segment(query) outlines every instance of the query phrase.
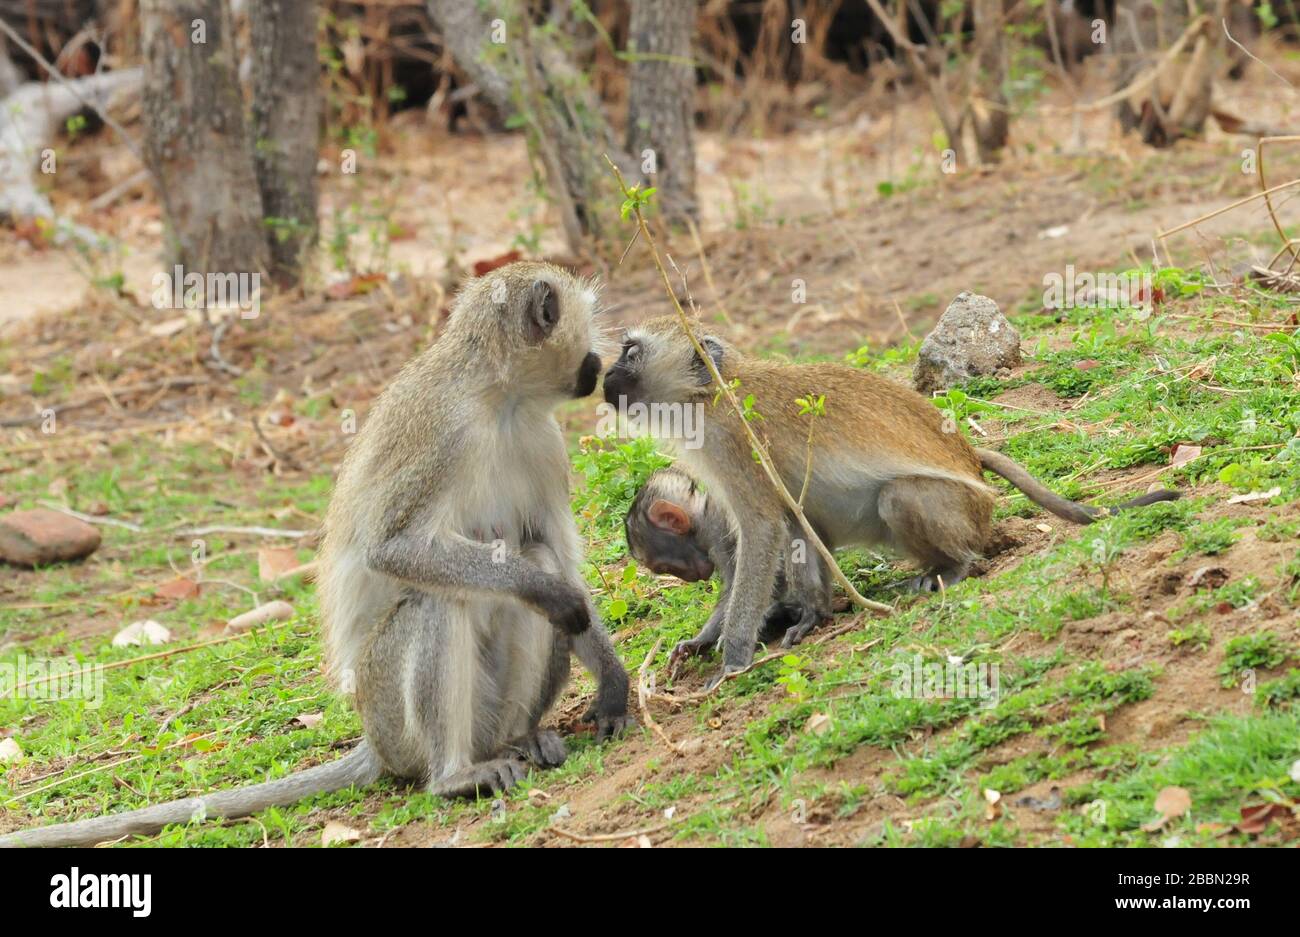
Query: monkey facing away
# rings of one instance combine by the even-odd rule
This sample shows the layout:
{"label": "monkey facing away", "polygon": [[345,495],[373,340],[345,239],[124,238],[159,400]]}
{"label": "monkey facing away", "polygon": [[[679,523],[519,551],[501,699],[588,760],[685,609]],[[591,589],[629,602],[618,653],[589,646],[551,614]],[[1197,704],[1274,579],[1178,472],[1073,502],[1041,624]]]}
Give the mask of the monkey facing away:
{"label": "monkey facing away", "polygon": [[[673,663],[711,649],[720,637],[735,573],[736,539],[725,511],[683,470],[675,466],[654,471],[636,495],[625,518],[625,532],[630,553],[642,565],[656,573],[673,575],[687,582],[708,579],[716,570],[724,586],[717,604],[702,630],[693,638],[678,644],[671,657]],[[784,649],[800,642],[811,630],[832,616],[831,579],[820,554],[803,543],[804,533],[796,519],[787,515],[785,538],[774,590],[758,636],[762,642],[779,640]]]}
{"label": "monkey facing away", "polygon": [[435,795],[455,796],[507,789],[524,775],[526,763],[557,766],[567,755],[561,738],[538,726],[566,681],[572,649],[597,679],[597,695],[586,715],[602,741],[631,724],[626,712],[628,679],[579,576],[579,539],[569,506],[567,450],[552,410],[564,400],[592,394],[599,375],[594,289],[552,265],[518,262],[469,282],[458,295],[448,324],[434,344],[409,362],[376,402],[342,464],[326,521],[318,584],[331,678],[354,695],[366,737],[348,756],[283,779],[95,819],[28,830],[0,838],[0,845],[77,845],[105,841],[207,816],[239,817],[317,793],[370,783],[385,773],[422,784]]}
{"label": "monkey facing away", "polygon": [[[825,415],[817,416],[810,474],[803,512],[829,549],[861,544],[890,546],[923,567],[911,586],[924,592],[960,581],[984,549],[990,534],[994,492],[983,480],[982,471],[992,471],[1009,481],[1036,503],[1064,519],[1085,525],[1108,513],[1055,495],[1009,458],[991,450],[973,448],[958,431],[945,432],[941,412],[916,391],[866,371],[831,363],[787,364],[752,358],[696,328],[703,347],[727,383],[738,382],[738,394],[753,398],[754,424],[789,491],[799,491],[804,483],[810,417],[800,416],[796,398],[811,394],[825,395]],[[721,503],[737,535],[735,572],[722,625],[724,674],[750,664],[758,627],[770,602],[787,530],[785,505],[755,459],[738,416],[720,402],[709,371],[676,317],[665,317],[627,330],[619,358],[604,375],[605,400],[624,407],[638,403],[670,413],[673,407],[696,406],[704,415],[693,424],[702,431],[689,442],[674,437],[670,420],[651,421],[660,436]],[[1120,506],[1130,507],[1178,497],[1178,492],[1160,490]]]}

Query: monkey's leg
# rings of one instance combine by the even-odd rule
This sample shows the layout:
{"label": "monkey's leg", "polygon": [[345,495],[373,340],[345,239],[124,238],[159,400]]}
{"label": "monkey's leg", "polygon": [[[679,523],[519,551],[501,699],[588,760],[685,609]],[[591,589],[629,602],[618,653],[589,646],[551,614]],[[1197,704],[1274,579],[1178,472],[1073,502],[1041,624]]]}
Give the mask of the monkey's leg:
{"label": "monkey's leg", "polygon": [[941,579],[944,587],[953,585],[965,578],[973,561],[979,557],[989,537],[992,505],[992,498],[960,482],[932,478],[906,477],[890,481],[881,488],[878,504],[879,515],[888,528],[892,545],[919,563],[926,571],[907,584],[917,591],[936,591]]}
{"label": "monkey's leg", "polygon": [[814,629],[827,618],[815,609],[809,606],[805,606],[797,622],[786,631],[781,641],[781,647],[787,649],[799,643]]}

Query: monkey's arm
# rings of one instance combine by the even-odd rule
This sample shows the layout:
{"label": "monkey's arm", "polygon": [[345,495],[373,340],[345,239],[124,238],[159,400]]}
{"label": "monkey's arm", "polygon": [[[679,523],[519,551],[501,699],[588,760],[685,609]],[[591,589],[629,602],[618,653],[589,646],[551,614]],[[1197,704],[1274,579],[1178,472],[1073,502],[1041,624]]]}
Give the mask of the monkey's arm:
{"label": "monkey's arm", "polygon": [[737,543],[736,571],[723,623],[723,644],[724,668],[714,682],[727,673],[745,669],[752,660],[759,627],[771,602],[780,561],[784,525],[763,519],[759,512],[748,513]]}
{"label": "monkey's arm", "polygon": [[724,583],[718,600],[710,616],[703,627],[695,637],[677,644],[670,656],[670,668],[675,670],[686,657],[701,654],[711,649],[717,642],[722,632],[727,608],[730,598],[729,580],[724,577]]}
{"label": "monkey's arm", "polygon": [[395,533],[367,552],[367,563],[371,568],[424,589],[468,590],[508,595],[536,608],[558,628],[570,634],[580,634],[589,627],[593,618],[586,592],[560,576],[546,571],[518,554],[500,551],[495,545],[472,541],[460,535],[448,534],[437,537],[426,534],[416,535],[408,528]]}
{"label": "monkey's arm", "polygon": [[574,638],[574,651],[586,668],[597,680],[596,697],[581,719],[595,724],[597,742],[619,734],[627,728],[636,724],[635,719],[627,714],[627,704],[629,684],[627,673],[616,653],[608,633],[600,623],[594,605],[589,610],[594,626]]}

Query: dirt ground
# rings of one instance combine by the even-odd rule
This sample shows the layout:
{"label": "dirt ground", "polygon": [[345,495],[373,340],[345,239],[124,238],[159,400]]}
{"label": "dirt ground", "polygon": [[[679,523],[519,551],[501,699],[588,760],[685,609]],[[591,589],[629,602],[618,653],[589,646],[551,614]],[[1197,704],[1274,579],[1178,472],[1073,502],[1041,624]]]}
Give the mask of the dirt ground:
{"label": "dirt ground", "polygon": [[[991,295],[1007,311],[1034,308],[1046,271],[1115,269],[1169,257],[1223,268],[1271,254],[1269,217],[1258,201],[1161,243],[1155,233],[1217,209],[1258,189],[1258,177],[1240,171],[1245,140],[1211,127],[1206,138],[1157,153],[1118,135],[1108,113],[1090,113],[1081,125],[1083,150],[1069,153],[1069,118],[1039,114],[1014,124],[1013,152],[1002,166],[942,176],[926,148],[936,126],[924,99],[876,114],[866,108],[782,138],[745,140],[705,134],[700,145],[701,245],[680,232],[668,242],[704,315],[730,319],[730,332],[742,345],[775,353],[844,353],[865,344],[875,349],[926,329],[959,291]],[[395,122],[394,138],[362,182],[389,201],[395,231],[388,262],[403,274],[368,294],[333,296],[327,267],[307,297],[271,303],[262,323],[235,326],[222,349],[232,362],[266,354],[272,382],[295,393],[347,377],[336,395],[362,409],[404,359],[427,340],[446,302],[447,269],[500,255],[544,213],[524,191],[529,169],[521,137],[447,137],[413,113]],[[163,341],[149,335],[148,293],[162,227],[157,203],[143,191],[91,218],[83,206],[94,195],[134,171],[117,145],[102,137],[76,144],[81,175],[52,193],[59,209],[122,239],[124,255],[92,265],[73,252],[35,246],[21,231],[0,230],[0,339],[19,378],[37,362],[63,350],[81,356],[87,374],[104,354],[123,361],[122,383],[153,374],[158,355],[171,356],[163,374],[202,377],[199,384],[156,387],[120,399],[88,386],[84,405],[69,413],[68,458],[102,432],[147,434],[161,424],[179,440],[202,434],[205,423],[228,424],[233,393],[198,363],[207,348],[197,337]],[[1131,609],[1071,623],[1051,642],[1118,668],[1158,662],[1166,671],[1154,697],[1119,711],[1108,728],[1112,740],[1164,745],[1184,740],[1198,727],[1188,710],[1246,712],[1250,699],[1220,685],[1212,659],[1170,647],[1166,610],[1183,597],[1205,557],[1166,566],[1173,545],[1162,536],[1124,571],[1128,588],[1142,599]],[[569,831],[592,842],[635,840],[639,830],[655,844],[671,842],[672,825],[649,819],[628,795],[648,780],[715,772],[730,763],[740,730],[772,703],[762,694],[719,710],[705,733],[692,707],[654,711],[668,738],[701,740],[689,753],[672,757],[652,734],[632,736],[607,752],[603,775],[548,789],[550,801],[570,805]],[[850,816],[830,821],[833,804],[812,804],[807,823],[795,824],[777,800],[751,805],[752,816],[775,845],[849,845],[870,841],[884,820],[905,824],[918,809],[883,790]],[[624,265],[587,264],[608,282],[604,296],[613,326],[670,310],[645,256],[632,251]],[[1259,67],[1222,89],[1225,108],[1300,130],[1300,99]],[[1212,562],[1230,580],[1270,574],[1293,548],[1248,536]],[[1009,568],[1052,542],[1056,534],[1020,517],[1000,522],[990,572]],[[1294,634],[1294,614],[1267,599],[1216,618],[1215,640],[1269,625]],[[866,746],[825,771],[826,781],[878,782],[893,752]],[[387,838],[386,846],[447,842],[456,832],[413,823]],[[322,218],[351,199],[354,182],[326,172]],[[40,574],[5,571],[6,601],[21,601],[38,589]],[[989,766],[1011,760],[1048,741],[1025,735],[988,752]],[[340,450],[278,436],[314,465],[331,465]],[[584,700],[570,689],[551,721],[574,732]],[[89,281],[108,268],[122,270],[126,297],[108,298]],[[1277,181],[1297,175],[1300,148],[1277,157],[1270,170]],[[80,638],[114,626],[93,618],[59,625]],[[11,456],[22,461],[39,440],[21,430],[10,436]],[[884,199],[876,193],[880,182],[900,183],[910,171],[917,185]],[[1003,398],[1025,408],[1040,402],[1030,383]],[[1046,833],[1052,820],[1024,809],[1021,829]],[[30,411],[25,401],[4,400],[0,417],[21,419]],[[1279,71],[1300,84],[1300,61],[1272,57]],[[1300,204],[1279,200],[1283,224],[1300,225]],[[564,255],[563,244],[547,233],[536,244],[542,254]],[[1022,793],[1042,798],[1071,779],[1038,783]],[[534,844],[573,844],[549,830],[532,836]],[[1071,100],[1058,90],[1043,102],[1059,109]],[[807,303],[792,302],[795,280],[805,283]],[[251,446],[232,453],[234,461],[255,459]],[[1268,510],[1235,505],[1237,517]],[[488,820],[464,820],[461,835]]]}

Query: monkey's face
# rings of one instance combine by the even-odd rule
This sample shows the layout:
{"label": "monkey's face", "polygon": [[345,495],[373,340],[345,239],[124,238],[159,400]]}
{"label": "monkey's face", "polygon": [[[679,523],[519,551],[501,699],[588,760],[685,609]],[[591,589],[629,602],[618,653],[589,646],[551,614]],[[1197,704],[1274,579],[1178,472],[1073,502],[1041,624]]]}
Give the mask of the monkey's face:
{"label": "monkey's face", "polygon": [[[673,318],[661,318],[627,330],[624,335],[619,357],[604,376],[604,397],[612,405],[686,403],[705,398],[712,393],[712,380],[709,370],[677,320]],[[721,372],[726,351],[719,339],[697,330],[697,336],[706,352]]]}
{"label": "monkey's face", "polygon": [[682,506],[660,500],[646,505],[644,511],[629,514],[626,526],[629,551],[639,564],[657,574],[672,575],[686,582],[705,580],[713,575],[714,564],[698,542],[692,527],[692,519]]}
{"label": "monkey's face", "polygon": [[708,579],[714,572],[714,564],[708,553],[708,545],[701,542],[696,520],[704,508],[704,496],[697,491],[694,480],[679,470],[670,467],[653,473],[638,493],[625,519],[625,533],[630,553],[637,562],[657,574],[671,575],[688,582]]}
{"label": "monkey's face", "polygon": [[472,308],[485,309],[492,322],[478,323],[485,330],[494,326],[498,339],[503,372],[512,385],[540,398],[568,398],[589,396],[596,387],[602,362],[600,356],[605,337],[594,323],[598,299],[595,283],[577,279],[560,268],[544,263],[523,262],[507,265],[483,277],[470,288],[482,302],[461,304],[466,311]]}

